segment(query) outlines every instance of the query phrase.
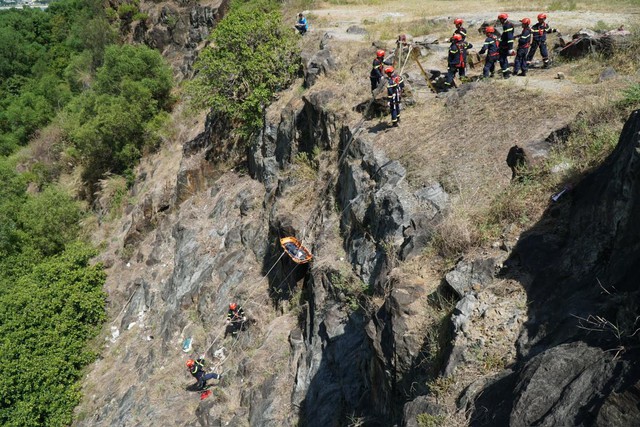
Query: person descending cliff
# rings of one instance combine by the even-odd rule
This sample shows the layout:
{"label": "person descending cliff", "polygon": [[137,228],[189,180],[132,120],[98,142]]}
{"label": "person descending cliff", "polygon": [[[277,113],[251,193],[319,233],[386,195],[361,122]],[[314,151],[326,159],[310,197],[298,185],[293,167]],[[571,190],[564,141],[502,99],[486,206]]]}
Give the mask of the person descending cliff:
{"label": "person descending cliff", "polygon": [[558,29],[552,28],[545,21],[548,16],[544,13],[540,13],[537,17],[538,22],[532,26],[533,39],[532,44],[527,57],[527,61],[531,62],[538,48],[539,48],[543,59],[543,68],[548,68],[550,61],[546,41],[547,33],[556,33]]}
{"label": "person descending cliff", "polygon": [[392,66],[385,67],[387,90],[388,103],[390,110],[392,126],[397,127],[400,121],[400,104],[402,91],[404,87],[404,82],[401,76],[396,75]]}
{"label": "person descending cliff", "polygon": [[381,82],[384,76],[383,72],[384,62],[383,64],[385,52],[384,50],[377,50],[376,57],[373,61],[372,65],[372,69],[370,73],[371,91],[374,92]]}
{"label": "person descending cliff", "polygon": [[458,73],[461,78],[466,75],[465,70],[467,58],[467,49],[474,47],[463,40],[461,34],[454,34],[452,44],[450,45],[448,57],[448,71],[445,82],[445,91],[448,91],[452,87],[455,74]]}
{"label": "person descending cliff", "polygon": [[495,63],[498,59],[499,52],[498,43],[498,39],[495,34],[495,30],[493,26],[486,26],[485,29],[486,38],[484,42],[483,46],[479,52],[479,54],[484,54],[486,51],[485,63],[483,70],[483,78],[493,77],[495,69]]}
{"label": "person descending cliff", "polygon": [[236,336],[238,332],[246,330],[246,326],[247,318],[243,308],[239,306],[236,302],[229,303],[229,307],[226,320],[226,327],[224,337],[226,338],[230,333],[232,336]]}
{"label": "person descending cliff", "polygon": [[197,381],[197,386],[198,390],[205,390],[207,387],[207,380],[211,379],[215,379],[222,380],[222,374],[218,374],[213,372],[207,373],[204,366],[205,362],[204,355],[196,360],[190,359],[186,361],[186,365],[189,370],[191,374]]}
{"label": "person descending cliff", "polygon": [[527,59],[528,52],[531,45],[532,33],[530,27],[530,18],[524,18],[520,21],[522,24],[522,30],[519,35],[515,36],[518,40],[518,44],[516,52],[516,57],[514,63],[514,69],[513,71],[514,75],[526,76],[528,68]]}
{"label": "person descending cliff", "polygon": [[504,13],[498,14],[498,19],[502,24],[503,29],[499,44],[499,53],[498,58],[502,72],[503,78],[509,78],[511,73],[508,60],[509,56],[513,56],[515,53],[513,49],[514,37],[514,25],[508,19],[508,14]]}

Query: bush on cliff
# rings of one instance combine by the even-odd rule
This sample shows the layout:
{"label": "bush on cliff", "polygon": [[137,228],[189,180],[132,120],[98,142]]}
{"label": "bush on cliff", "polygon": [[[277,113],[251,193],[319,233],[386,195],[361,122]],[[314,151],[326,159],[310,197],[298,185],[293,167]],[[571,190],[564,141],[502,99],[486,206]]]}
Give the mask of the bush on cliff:
{"label": "bush on cliff", "polygon": [[210,35],[211,47],[203,50],[196,65],[197,75],[187,88],[197,107],[212,108],[214,112],[233,122],[244,136],[248,136],[261,126],[264,107],[270,102],[275,92],[288,86],[299,69],[299,53],[294,30],[284,26],[277,2],[261,0],[245,1],[236,0],[232,5],[231,10]]}

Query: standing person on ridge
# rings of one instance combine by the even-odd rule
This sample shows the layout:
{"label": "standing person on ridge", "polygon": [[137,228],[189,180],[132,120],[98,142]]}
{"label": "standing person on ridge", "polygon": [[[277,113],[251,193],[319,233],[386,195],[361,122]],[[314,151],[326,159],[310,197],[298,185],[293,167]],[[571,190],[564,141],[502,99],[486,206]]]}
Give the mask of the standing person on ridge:
{"label": "standing person on ridge", "polygon": [[556,33],[558,29],[552,28],[544,21],[548,18],[545,13],[540,13],[537,17],[538,22],[532,26],[533,39],[532,44],[527,57],[527,61],[531,62],[538,48],[539,47],[543,60],[543,68],[549,68],[549,56],[546,41],[547,33]]}
{"label": "standing person on ridge", "polygon": [[449,48],[448,61],[448,71],[445,82],[445,91],[447,91],[451,88],[456,73],[459,73],[460,78],[465,77],[465,71],[467,56],[467,49],[472,48],[471,44],[465,42],[460,34],[453,34],[453,42]]}
{"label": "standing person on ridge", "polygon": [[380,49],[376,53],[376,58],[373,60],[371,74],[370,72],[371,90],[373,94],[374,90],[378,87],[384,76],[383,74],[384,60],[385,51]]}
{"label": "standing person on ridge", "polygon": [[400,105],[402,89],[404,88],[404,82],[402,77],[394,74],[394,69],[391,65],[385,68],[387,91],[388,103],[390,110],[392,126],[397,127],[400,120]]}
{"label": "standing person on ridge", "polygon": [[508,19],[508,14],[504,13],[498,14],[498,19],[502,24],[503,29],[499,45],[499,53],[498,58],[503,76],[503,78],[509,78],[511,72],[509,68],[509,62],[508,60],[509,56],[513,56],[515,53],[513,49],[514,37],[514,26]]}
{"label": "standing person on ridge", "polygon": [[493,26],[487,26],[485,29],[485,33],[487,37],[484,42],[483,46],[479,52],[481,54],[487,53],[485,60],[485,64],[483,68],[483,78],[493,77],[495,69],[495,63],[498,59],[499,53],[499,44],[497,36],[495,34],[495,30]]}
{"label": "standing person on ridge", "polygon": [[[458,18],[453,21],[456,27],[456,29],[453,35],[458,34],[462,36],[462,41],[465,41],[467,36],[467,30],[462,26],[464,22],[462,18]],[[453,43],[453,36],[448,40]]]}
{"label": "standing person on ridge", "polygon": [[203,356],[195,360],[191,359],[187,360],[186,365],[189,370],[191,374],[197,381],[197,386],[199,390],[203,390],[207,387],[206,381],[210,379],[222,379],[222,374],[213,373],[206,373],[204,366],[205,361]]}
{"label": "standing person on ridge", "polygon": [[[527,57],[530,46],[531,46],[532,34],[530,27],[530,18],[524,18],[520,21],[522,24],[522,30],[521,34],[517,35],[518,43],[514,65],[514,69],[513,71],[514,75],[526,76],[528,68],[527,61]],[[520,74],[517,73],[521,70]]]}

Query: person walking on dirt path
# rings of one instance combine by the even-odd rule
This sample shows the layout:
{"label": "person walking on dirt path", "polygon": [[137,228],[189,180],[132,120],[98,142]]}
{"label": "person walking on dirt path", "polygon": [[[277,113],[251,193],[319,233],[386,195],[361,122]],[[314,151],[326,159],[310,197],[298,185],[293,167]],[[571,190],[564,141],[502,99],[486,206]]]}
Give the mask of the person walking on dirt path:
{"label": "person walking on dirt path", "polygon": [[222,379],[222,374],[213,373],[207,373],[204,367],[205,361],[204,356],[203,356],[195,360],[191,359],[187,360],[186,365],[189,370],[191,374],[197,381],[197,386],[199,390],[204,390],[207,386],[206,382],[210,379]]}
{"label": "person walking on dirt path", "polygon": [[244,331],[247,319],[244,310],[237,303],[233,302],[229,304],[229,309],[227,314],[226,323],[227,325],[225,330],[224,339],[230,334],[235,336],[240,330]]}
{"label": "person walking on dirt path", "polygon": [[384,76],[383,72],[385,51],[380,49],[376,53],[376,58],[373,60],[371,73],[370,74],[371,88],[372,94],[375,90],[380,84]]}
{"label": "person walking on dirt path", "polygon": [[304,17],[303,13],[299,13],[297,22],[295,25],[296,30],[300,33],[298,34],[304,35],[308,30],[308,26],[307,19]]}
{"label": "person walking on dirt path", "polygon": [[484,54],[486,51],[485,63],[483,70],[483,78],[493,77],[495,69],[495,63],[498,59],[499,53],[499,45],[498,38],[495,34],[495,30],[493,26],[486,26],[485,29],[486,38],[484,42],[483,46],[479,52],[479,54]]}
{"label": "person walking on dirt path", "polygon": [[501,23],[503,29],[499,45],[499,54],[498,58],[502,72],[503,78],[509,78],[511,71],[509,68],[509,56],[516,55],[513,49],[514,37],[514,25],[508,19],[508,14],[504,13],[498,14],[498,19]]}
{"label": "person walking on dirt path", "polygon": [[[458,34],[462,36],[462,41],[465,41],[467,36],[467,30],[462,26],[464,22],[462,18],[458,18],[454,20],[454,24],[456,28],[453,34],[453,35]],[[453,43],[453,36],[452,36],[449,41]]]}
{"label": "person walking on dirt path", "polygon": [[528,68],[527,59],[528,52],[531,45],[532,33],[530,27],[531,22],[529,18],[524,18],[519,21],[522,23],[522,31],[519,35],[515,36],[518,40],[518,44],[515,57],[513,75],[526,76]]}
{"label": "person walking on dirt path", "polygon": [[540,13],[537,17],[538,22],[532,26],[533,39],[532,44],[527,57],[527,61],[531,62],[538,48],[539,47],[543,62],[543,68],[548,68],[550,63],[547,45],[546,44],[546,38],[548,33],[554,33],[558,30],[554,28],[550,28],[549,24],[545,22],[548,16],[544,13]]}
{"label": "person walking on dirt path", "polygon": [[445,91],[448,91],[452,87],[456,72],[462,79],[466,75],[465,70],[467,59],[467,49],[474,47],[463,40],[461,34],[453,34],[453,43],[450,45],[448,57],[448,71],[445,82]]}
{"label": "person walking on dirt path", "polygon": [[392,126],[397,127],[400,121],[400,104],[402,91],[404,87],[404,82],[401,76],[395,74],[393,66],[387,66],[384,71],[386,75],[387,95],[388,103],[390,110]]}

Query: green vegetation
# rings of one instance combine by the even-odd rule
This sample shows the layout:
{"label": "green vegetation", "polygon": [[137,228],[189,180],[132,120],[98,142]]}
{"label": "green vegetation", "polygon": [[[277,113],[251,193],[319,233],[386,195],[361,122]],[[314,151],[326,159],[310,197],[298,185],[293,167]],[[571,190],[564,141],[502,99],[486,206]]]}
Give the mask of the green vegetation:
{"label": "green vegetation", "polygon": [[354,274],[349,267],[345,265],[340,271],[335,271],[329,274],[330,281],[337,298],[344,302],[351,311],[357,311],[361,304],[361,300],[371,293],[371,288]]}
{"label": "green vegetation", "polygon": [[262,0],[249,2],[237,0],[232,3],[231,10],[210,35],[211,47],[202,51],[195,67],[199,73],[188,88],[194,102],[198,107],[212,108],[215,113],[237,126],[241,135],[247,137],[261,127],[263,118],[263,110],[277,91],[287,87],[291,82],[299,68],[299,58],[295,32],[283,25],[278,3]]}
{"label": "green vegetation", "polygon": [[436,427],[445,426],[446,416],[442,415],[434,415],[426,413],[421,414],[417,415],[416,420],[419,427]]}

